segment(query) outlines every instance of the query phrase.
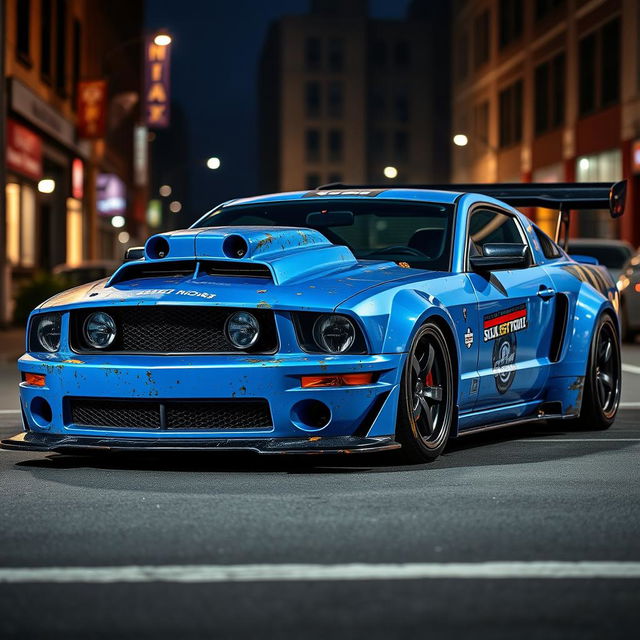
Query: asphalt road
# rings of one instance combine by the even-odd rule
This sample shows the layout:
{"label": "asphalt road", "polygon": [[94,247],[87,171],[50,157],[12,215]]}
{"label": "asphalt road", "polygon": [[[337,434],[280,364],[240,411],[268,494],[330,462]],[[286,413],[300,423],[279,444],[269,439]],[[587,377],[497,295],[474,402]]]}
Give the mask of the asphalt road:
{"label": "asphalt road", "polygon": [[[624,410],[606,433],[524,426],[458,440],[433,465],[398,467],[392,455],[321,458],[264,458],[251,455],[111,455],[89,458],[0,451],[0,637],[237,638],[273,637],[350,638],[624,638],[635,637],[640,623],[640,410],[633,407],[640,402],[640,347],[625,348]],[[15,409],[13,370],[0,367],[0,412]],[[17,414],[0,413],[0,436],[16,431]],[[612,563],[628,577],[596,576],[603,563]],[[27,569],[45,567],[51,572],[18,581]],[[582,577],[563,577],[559,566],[585,572]],[[71,568],[96,568],[73,578]],[[486,566],[486,576],[472,577],[476,567]],[[169,567],[174,574],[159,578],[155,573]],[[460,562],[457,576],[445,574]],[[328,564],[336,574],[321,577]],[[415,577],[416,570],[437,573]]]}

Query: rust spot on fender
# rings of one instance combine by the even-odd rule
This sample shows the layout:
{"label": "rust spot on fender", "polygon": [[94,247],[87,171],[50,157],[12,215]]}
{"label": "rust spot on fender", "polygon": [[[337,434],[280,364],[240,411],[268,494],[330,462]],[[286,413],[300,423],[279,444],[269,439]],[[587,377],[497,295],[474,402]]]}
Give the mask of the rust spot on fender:
{"label": "rust spot on fender", "polygon": [[84,361],[75,359],[68,359],[63,361],[64,363],[79,364],[84,364]]}
{"label": "rust spot on fender", "polygon": [[265,293],[268,291],[265,289],[260,289],[262,290],[257,290],[257,293]]}
{"label": "rust spot on fender", "polygon": [[271,306],[268,302],[264,301],[260,301],[257,305],[258,308],[269,309],[271,308]]}
{"label": "rust spot on fender", "polygon": [[273,242],[273,235],[267,232],[265,235],[265,238],[261,239],[256,245],[256,249],[261,249],[261,248],[270,244]]}

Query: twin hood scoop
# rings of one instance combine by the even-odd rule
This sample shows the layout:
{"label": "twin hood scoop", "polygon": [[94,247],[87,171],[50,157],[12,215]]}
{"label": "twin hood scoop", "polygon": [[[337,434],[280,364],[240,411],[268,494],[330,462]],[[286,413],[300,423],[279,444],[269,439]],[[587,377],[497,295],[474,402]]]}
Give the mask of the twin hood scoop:
{"label": "twin hood scoop", "polygon": [[152,236],[146,242],[144,259],[124,264],[111,278],[106,286],[142,277],[159,277],[163,275],[224,275],[265,278],[270,277],[275,284],[283,284],[290,281],[299,280],[349,267],[357,262],[351,251],[346,247],[333,244],[318,231],[304,228],[268,227],[217,227],[180,231]]}

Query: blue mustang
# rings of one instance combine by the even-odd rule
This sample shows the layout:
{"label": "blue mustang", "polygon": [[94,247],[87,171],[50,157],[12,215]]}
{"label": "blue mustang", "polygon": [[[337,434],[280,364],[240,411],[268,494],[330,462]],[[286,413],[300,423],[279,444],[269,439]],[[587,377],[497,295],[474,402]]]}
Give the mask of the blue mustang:
{"label": "blue mustang", "polygon": [[567,236],[570,209],[609,207],[614,218],[624,211],[625,183],[613,185],[460,185],[434,189],[337,187],[229,201],[207,214],[189,229],[155,235],[108,279],[63,292],[40,305],[29,317],[26,353],[19,360],[23,432],[2,442],[3,448],[48,451],[83,449],[248,449],[263,453],[371,451],[400,448],[406,459],[415,462],[434,460],[449,438],[526,421],[572,419],[585,428],[606,429],[615,418],[620,396],[620,357],[617,290],[607,271],[588,258],[573,258],[513,206],[554,206],[560,210],[558,229]]}

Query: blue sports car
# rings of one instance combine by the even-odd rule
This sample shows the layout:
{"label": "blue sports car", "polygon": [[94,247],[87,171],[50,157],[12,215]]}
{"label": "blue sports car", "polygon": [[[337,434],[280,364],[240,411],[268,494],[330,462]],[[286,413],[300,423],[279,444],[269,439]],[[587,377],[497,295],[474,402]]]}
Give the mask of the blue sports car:
{"label": "blue sports car", "polygon": [[[572,419],[584,428],[604,429],[613,423],[620,399],[621,369],[617,290],[607,271],[592,258],[567,255],[558,242],[568,237],[569,211],[608,207],[613,218],[623,214],[626,184],[597,184],[455,185],[433,188],[351,187],[339,184],[311,191],[275,194],[227,202],[203,216],[190,229],[154,235],[109,278],[66,291],[41,304],[29,317],[26,352],[19,360],[23,432],[2,442],[3,448],[42,451],[103,450],[251,450],[261,453],[351,452],[399,449],[408,462],[432,461],[442,452],[449,438],[527,421]],[[555,242],[514,207],[553,206],[560,211]]]}

